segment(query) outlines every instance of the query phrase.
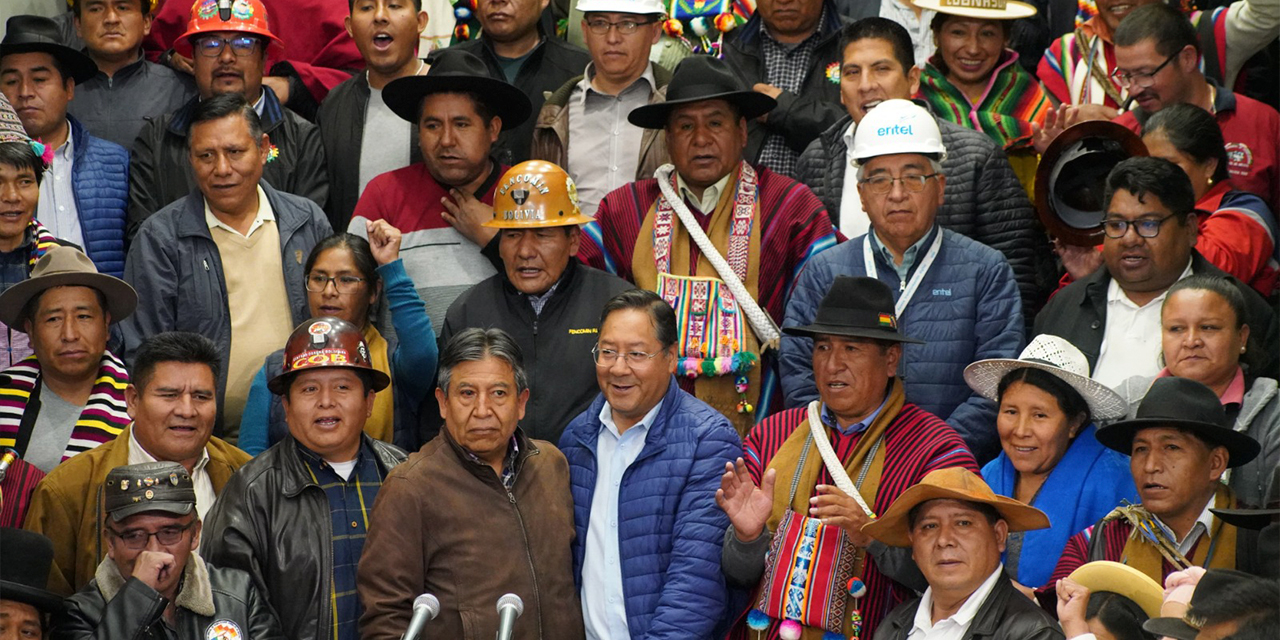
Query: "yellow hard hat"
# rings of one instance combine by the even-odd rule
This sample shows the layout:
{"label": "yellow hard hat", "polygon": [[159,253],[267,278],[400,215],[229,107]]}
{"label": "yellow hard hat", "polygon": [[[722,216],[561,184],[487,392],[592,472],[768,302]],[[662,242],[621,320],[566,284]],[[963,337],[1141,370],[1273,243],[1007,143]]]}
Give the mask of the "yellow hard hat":
{"label": "yellow hard hat", "polygon": [[500,179],[494,198],[492,219],[482,224],[487,227],[503,229],[508,228],[534,228],[557,227],[586,224],[594,219],[580,211],[576,186],[565,170],[553,163],[539,160],[530,160],[511,167]]}

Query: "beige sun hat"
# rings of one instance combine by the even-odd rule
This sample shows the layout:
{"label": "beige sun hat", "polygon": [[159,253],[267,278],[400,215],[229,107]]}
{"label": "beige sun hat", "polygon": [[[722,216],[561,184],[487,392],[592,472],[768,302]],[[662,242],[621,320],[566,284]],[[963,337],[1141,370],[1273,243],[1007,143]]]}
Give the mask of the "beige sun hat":
{"label": "beige sun hat", "polygon": [[1033,5],[1015,0],[917,0],[913,3],[919,8],[931,10],[946,14],[983,19],[1009,20],[1034,16],[1038,10]]}
{"label": "beige sun hat", "polygon": [[1151,618],[1159,617],[1164,595],[1163,589],[1155,580],[1138,570],[1122,563],[1104,560],[1086,563],[1075,570],[1069,575],[1069,579],[1089,589],[1091,593],[1104,592],[1112,592],[1126,597],[1136,604]]}
{"label": "beige sun hat", "polygon": [[998,402],[997,394],[999,383],[1008,372],[1023,368],[1033,368],[1045,371],[1065,381],[1085,398],[1094,421],[1102,421],[1120,418],[1127,414],[1128,406],[1118,394],[1108,387],[1090,378],[1090,367],[1084,354],[1067,340],[1058,336],[1042,334],[1035,337],[1016,359],[1001,358],[980,360],[967,366],[963,372],[964,380],[978,394],[994,402]]}

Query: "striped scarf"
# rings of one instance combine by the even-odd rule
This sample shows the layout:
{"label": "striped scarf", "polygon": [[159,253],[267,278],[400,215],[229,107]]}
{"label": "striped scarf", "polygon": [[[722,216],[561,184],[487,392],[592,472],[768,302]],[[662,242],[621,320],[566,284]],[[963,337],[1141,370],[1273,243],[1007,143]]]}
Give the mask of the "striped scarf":
{"label": "striped scarf", "polygon": [[28,233],[32,234],[33,238],[28,263],[29,269],[33,269],[36,263],[50,248],[63,244],[43,225],[33,218],[28,225]]}
{"label": "striped scarf", "polygon": [[1006,51],[992,73],[987,88],[976,106],[971,103],[968,97],[945,77],[945,66],[940,55],[931,56],[922,73],[920,95],[927,101],[932,111],[940,118],[965,127],[983,131],[1007,150],[1032,147],[1032,122],[1042,124],[1051,104],[1038,82],[1017,63],[1017,54],[1011,51]]}
{"label": "striped scarf", "polygon": [[[98,373],[88,401],[74,427],[62,460],[96,447],[115,438],[130,422],[123,393],[129,382],[129,376],[124,364],[107,350],[103,352]],[[0,447],[14,447],[28,402],[40,380],[40,366],[35,356],[30,356],[0,373],[9,379],[0,390]]]}

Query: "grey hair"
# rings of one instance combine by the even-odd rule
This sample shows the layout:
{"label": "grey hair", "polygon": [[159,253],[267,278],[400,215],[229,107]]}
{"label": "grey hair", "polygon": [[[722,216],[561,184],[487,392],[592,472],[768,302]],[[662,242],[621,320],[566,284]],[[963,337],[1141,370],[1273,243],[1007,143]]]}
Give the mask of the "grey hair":
{"label": "grey hair", "polygon": [[[946,176],[941,163],[941,162],[933,157],[928,158],[932,172],[939,175]],[[865,163],[856,164],[856,180],[860,183],[863,179],[863,172]]]}
{"label": "grey hair", "polygon": [[523,356],[519,346],[509,334],[497,328],[484,329],[472,327],[454,335],[448,342],[440,356],[438,368],[438,388],[447,395],[451,378],[452,369],[461,363],[480,361],[488,357],[495,357],[505,362],[512,368],[518,395],[528,388],[527,374],[523,366]]}

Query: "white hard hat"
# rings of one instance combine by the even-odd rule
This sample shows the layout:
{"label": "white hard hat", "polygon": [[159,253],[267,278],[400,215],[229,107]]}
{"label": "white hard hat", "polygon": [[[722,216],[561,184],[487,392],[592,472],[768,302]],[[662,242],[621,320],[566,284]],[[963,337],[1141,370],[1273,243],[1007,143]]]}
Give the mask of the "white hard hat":
{"label": "white hard hat", "polygon": [[937,121],[926,109],[909,100],[901,99],[890,99],[882,102],[869,111],[856,127],[853,144],[853,158],[859,165],[872,157],[895,154],[914,153],[933,155],[940,162],[946,155]]}
{"label": "white hard hat", "polygon": [[577,0],[576,9],[582,13],[595,12],[606,12],[639,14],[643,15],[650,14],[666,14],[666,8],[660,0]]}

